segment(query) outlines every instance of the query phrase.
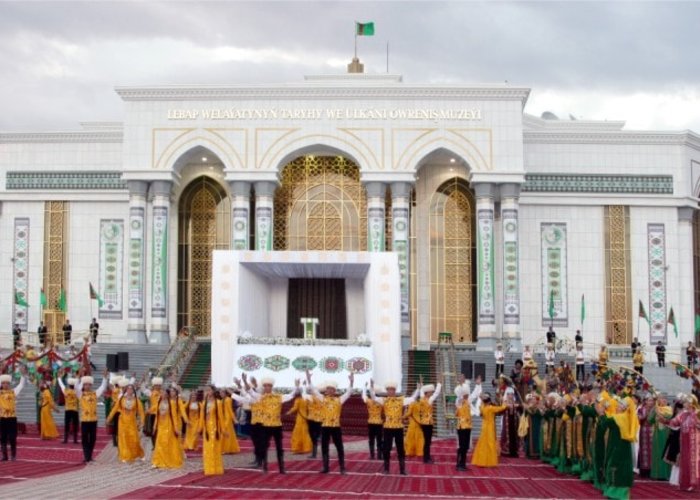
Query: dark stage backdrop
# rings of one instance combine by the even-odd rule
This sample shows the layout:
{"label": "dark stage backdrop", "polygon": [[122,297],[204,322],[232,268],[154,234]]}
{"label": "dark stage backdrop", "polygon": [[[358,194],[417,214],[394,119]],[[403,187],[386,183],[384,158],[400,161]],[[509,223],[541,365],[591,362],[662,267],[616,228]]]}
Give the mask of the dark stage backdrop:
{"label": "dark stage backdrop", "polygon": [[319,319],[317,338],[328,339],[347,339],[347,321],[345,283],[345,279],[303,278],[290,278],[288,293],[288,315],[287,338],[301,338],[303,334],[303,328],[300,322],[301,317],[315,317]]}

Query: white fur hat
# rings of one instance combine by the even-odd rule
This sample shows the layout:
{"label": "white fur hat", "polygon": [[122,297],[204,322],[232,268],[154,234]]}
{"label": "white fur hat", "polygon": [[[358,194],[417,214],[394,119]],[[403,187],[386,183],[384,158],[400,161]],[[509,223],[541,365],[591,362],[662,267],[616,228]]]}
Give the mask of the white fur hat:
{"label": "white fur hat", "polygon": [[374,389],[375,394],[382,394],[386,392],[385,388],[381,386],[376,385],[375,384]]}
{"label": "white fur hat", "polygon": [[92,376],[83,376],[81,379],[81,383],[82,385],[87,384],[93,384],[94,382],[94,380]]}
{"label": "white fur hat", "polygon": [[10,383],[12,379],[11,375],[7,374],[2,374],[4,375],[0,375],[0,383]]}
{"label": "white fur hat", "polygon": [[427,384],[422,387],[422,392],[425,393],[430,392],[434,392],[435,390],[435,386],[432,384]]}
{"label": "white fur hat", "polygon": [[159,385],[163,385],[163,378],[161,377],[153,377],[151,381],[151,384],[154,386]]}
{"label": "white fur hat", "polygon": [[393,388],[398,390],[398,384],[397,382],[393,380],[388,380],[390,381],[386,381],[384,385],[386,389],[390,388]]}
{"label": "white fur hat", "polygon": [[260,384],[264,386],[265,385],[273,385],[274,387],[275,382],[274,378],[270,377],[265,377],[260,380]]}
{"label": "white fur hat", "polygon": [[327,380],[323,385],[324,388],[332,388],[337,389],[338,386],[337,382],[331,380]]}
{"label": "white fur hat", "polygon": [[120,388],[124,388],[128,386],[129,385],[129,381],[125,377],[121,377],[118,381],[118,385]]}
{"label": "white fur hat", "polygon": [[73,377],[71,377],[67,379],[67,383],[69,386],[73,386],[77,383],[77,379]]}

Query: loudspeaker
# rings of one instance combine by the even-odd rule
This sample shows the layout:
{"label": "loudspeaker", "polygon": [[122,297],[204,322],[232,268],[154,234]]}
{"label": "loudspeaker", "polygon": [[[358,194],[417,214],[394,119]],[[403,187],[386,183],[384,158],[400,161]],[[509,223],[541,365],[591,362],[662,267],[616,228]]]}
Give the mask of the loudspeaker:
{"label": "loudspeaker", "polygon": [[112,373],[115,373],[119,371],[118,368],[118,364],[117,355],[115,354],[107,354],[106,357],[106,366],[108,371]]}
{"label": "loudspeaker", "polygon": [[475,378],[480,376],[482,381],[482,382],[487,383],[486,376],[485,378],[486,372],[485,363],[474,363],[474,378]]}
{"label": "loudspeaker", "polygon": [[461,374],[467,379],[472,379],[472,376],[473,364],[472,360],[461,360]]}
{"label": "loudspeaker", "polygon": [[118,370],[121,371],[128,371],[129,369],[129,353],[127,352],[118,352],[117,355],[117,360]]}

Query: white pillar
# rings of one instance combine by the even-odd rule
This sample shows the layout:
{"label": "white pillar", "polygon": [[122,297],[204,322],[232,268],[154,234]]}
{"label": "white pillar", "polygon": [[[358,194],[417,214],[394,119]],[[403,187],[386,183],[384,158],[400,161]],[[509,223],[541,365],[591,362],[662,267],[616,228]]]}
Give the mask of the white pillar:
{"label": "white pillar", "polygon": [[276,186],[274,182],[266,181],[259,181],[254,183],[255,195],[255,250],[262,250],[269,251],[273,250],[274,223],[274,193]]}
{"label": "white pillar", "polygon": [[371,252],[381,252],[385,250],[385,226],[386,184],[379,182],[368,182],[366,185],[367,201],[367,222],[368,226],[367,239],[367,250]]}
{"label": "white pillar", "polygon": [[[678,231],[679,267],[675,274],[679,280],[679,287],[678,285],[680,303],[677,318],[679,329],[679,336],[676,340],[672,326],[668,325],[669,330],[667,336],[669,341],[673,338],[680,346],[683,354],[688,341],[695,341],[694,275],[693,248],[693,216],[696,209],[689,207],[680,207],[678,211]],[[685,362],[683,355],[680,362]]]}
{"label": "white pillar", "polygon": [[171,181],[153,181],[152,188],[153,199],[152,204],[152,221],[150,225],[152,238],[151,247],[152,251],[151,272],[151,314],[150,343],[170,343],[169,326],[169,292],[168,288],[169,244],[169,228],[171,185]]}
{"label": "white pillar", "polygon": [[391,183],[392,207],[392,251],[398,254],[401,297],[401,323],[402,335],[410,336],[410,211],[411,184],[404,182]]}
{"label": "white pillar", "polygon": [[127,287],[128,309],[127,338],[134,343],[146,343],[146,312],[145,289],[146,241],[146,221],[147,195],[149,183],[145,181],[131,180],[128,182],[129,194],[129,233],[128,264],[125,268]]}
{"label": "white pillar", "polygon": [[232,244],[231,248],[234,250],[248,250],[250,247],[250,202],[251,186],[249,182],[241,181],[231,181],[230,186],[232,194]]}
{"label": "white pillar", "polygon": [[519,203],[520,184],[509,183],[501,185],[500,189],[501,199],[502,246],[502,275],[503,335],[510,343],[512,349],[518,352],[522,350],[522,338],[520,328],[520,301],[519,293],[520,289],[519,262]]}
{"label": "white pillar", "polygon": [[474,188],[476,197],[477,235],[477,306],[478,318],[477,349],[482,350],[493,350],[497,341],[496,323],[495,282],[494,222],[494,205],[495,185],[490,183],[475,183]]}

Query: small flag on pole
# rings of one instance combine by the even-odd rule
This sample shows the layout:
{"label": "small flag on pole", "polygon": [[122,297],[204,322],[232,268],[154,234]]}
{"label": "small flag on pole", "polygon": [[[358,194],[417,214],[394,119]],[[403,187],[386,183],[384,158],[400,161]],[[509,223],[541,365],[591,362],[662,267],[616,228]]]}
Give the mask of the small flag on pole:
{"label": "small flag on pole", "polygon": [[23,295],[19,292],[15,291],[15,295],[14,300],[16,305],[23,307],[28,307],[28,304],[25,299]]}
{"label": "small flag on pole", "polygon": [[375,32],[374,31],[374,22],[362,23],[356,22],[356,36],[374,36]]}
{"label": "small flag on pole", "polygon": [[555,314],[554,297],[554,291],[552,288],[550,291],[549,304],[549,306],[548,311],[550,319],[553,319]]}
{"label": "small flag on pole", "polygon": [[675,337],[678,337],[678,327],[675,315],[672,307],[671,306],[669,313],[668,319],[667,321],[668,323],[673,325]]}
{"label": "small flag on pole", "polygon": [[57,305],[59,310],[63,312],[67,312],[67,305],[66,294],[64,289],[61,289]]}
{"label": "small flag on pole", "polygon": [[92,284],[90,283],[89,282],[89,287],[90,299],[93,300],[97,300],[98,302],[98,306],[101,307],[105,304],[103,300],[94,288]]}
{"label": "small flag on pole", "polygon": [[582,294],[581,301],[581,325],[583,325],[586,316],[585,301],[585,294]]}
{"label": "small flag on pole", "polygon": [[695,318],[695,332],[696,336],[699,332],[700,334],[700,314],[696,313]]}
{"label": "small flag on pole", "polygon": [[47,306],[47,297],[43,288],[43,286],[40,291],[40,305],[42,308],[46,308]]}
{"label": "small flag on pole", "polygon": [[638,317],[645,319],[650,326],[650,320],[645,309],[641,300],[639,300],[639,310]]}

